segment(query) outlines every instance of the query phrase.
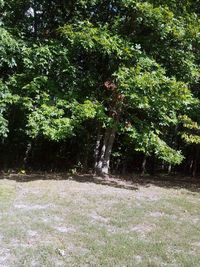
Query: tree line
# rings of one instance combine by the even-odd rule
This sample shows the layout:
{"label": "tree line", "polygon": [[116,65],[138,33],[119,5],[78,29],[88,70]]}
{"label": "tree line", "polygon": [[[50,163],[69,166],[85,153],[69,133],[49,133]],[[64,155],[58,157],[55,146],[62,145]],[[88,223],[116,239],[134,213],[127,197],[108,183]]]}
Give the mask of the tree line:
{"label": "tree line", "polygon": [[1,138],[0,151],[0,169],[19,168],[49,170],[63,170],[76,169],[80,171],[94,170],[97,174],[122,173],[137,171],[141,172],[170,171],[175,170],[195,176],[200,173],[200,100],[199,77],[200,47],[200,0],[187,0],[179,1],[169,0],[165,1],[155,0],[44,0],[0,0],[0,134]]}

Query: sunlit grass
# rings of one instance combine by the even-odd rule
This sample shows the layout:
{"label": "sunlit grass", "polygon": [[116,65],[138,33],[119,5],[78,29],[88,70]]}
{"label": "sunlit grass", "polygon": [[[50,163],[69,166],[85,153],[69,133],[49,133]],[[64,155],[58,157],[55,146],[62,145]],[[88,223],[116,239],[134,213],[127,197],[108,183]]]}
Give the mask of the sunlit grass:
{"label": "sunlit grass", "polygon": [[40,180],[26,183],[19,183],[14,181],[2,180],[0,184],[0,208],[1,212],[0,229],[0,266],[71,266],[138,266],[142,267],[151,266],[181,266],[196,267],[200,266],[200,216],[199,193],[194,193],[187,190],[168,189],[156,186],[138,186],[138,190],[129,190],[91,183],[81,183],[67,180],[59,181],[48,180],[44,181]]}

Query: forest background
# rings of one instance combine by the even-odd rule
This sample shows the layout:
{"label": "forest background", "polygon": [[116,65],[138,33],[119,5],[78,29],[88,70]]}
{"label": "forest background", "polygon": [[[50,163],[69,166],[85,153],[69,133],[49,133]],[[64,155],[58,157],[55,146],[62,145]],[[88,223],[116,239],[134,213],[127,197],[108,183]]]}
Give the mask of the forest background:
{"label": "forest background", "polygon": [[200,52],[200,0],[187,0],[179,1],[169,0],[165,1],[155,0],[72,0],[68,1],[48,0],[0,0],[0,133],[1,137],[0,152],[0,168],[4,170],[13,169],[25,170],[78,171],[86,172],[92,170],[99,174],[140,172],[144,173],[167,172],[174,171],[197,176],[200,172],[200,105],[199,74]]}

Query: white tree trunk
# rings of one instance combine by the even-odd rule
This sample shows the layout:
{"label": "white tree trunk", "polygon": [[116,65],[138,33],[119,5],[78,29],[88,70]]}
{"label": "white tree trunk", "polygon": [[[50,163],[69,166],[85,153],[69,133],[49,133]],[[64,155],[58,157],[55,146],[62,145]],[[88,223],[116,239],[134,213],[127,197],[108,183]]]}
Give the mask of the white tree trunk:
{"label": "white tree trunk", "polygon": [[97,174],[103,175],[107,175],[109,174],[110,162],[110,158],[114,142],[115,138],[116,131],[113,127],[113,129],[106,129],[106,131],[104,137],[103,144],[100,153],[100,157],[96,165],[96,170],[95,170]]}

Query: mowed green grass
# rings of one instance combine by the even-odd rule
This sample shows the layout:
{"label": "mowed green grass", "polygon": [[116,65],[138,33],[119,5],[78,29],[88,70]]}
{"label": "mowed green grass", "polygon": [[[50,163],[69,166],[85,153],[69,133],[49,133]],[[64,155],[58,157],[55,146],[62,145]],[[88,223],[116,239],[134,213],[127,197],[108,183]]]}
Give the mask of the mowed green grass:
{"label": "mowed green grass", "polygon": [[126,189],[89,182],[79,182],[72,180],[50,180],[46,179],[27,182],[19,182],[8,180],[0,180],[0,266],[8,267],[55,266],[101,266],[105,267],[110,266],[128,267],[135,266],[146,267],[175,266],[196,267],[200,266],[200,193],[184,189],[165,188],[149,184],[148,186],[135,185]]}

